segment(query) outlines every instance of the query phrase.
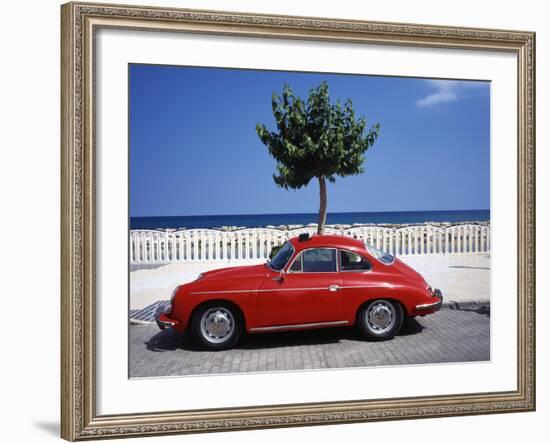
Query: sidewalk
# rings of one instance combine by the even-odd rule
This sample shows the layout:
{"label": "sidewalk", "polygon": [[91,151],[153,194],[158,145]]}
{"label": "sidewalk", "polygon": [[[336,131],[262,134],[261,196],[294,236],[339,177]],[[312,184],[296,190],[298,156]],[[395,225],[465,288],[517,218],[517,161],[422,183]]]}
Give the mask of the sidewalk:
{"label": "sidewalk", "polygon": [[266,371],[279,371],[404,365],[490,361],[490,317],[488,312],[480,311],[444,309],[435,315],[406,320],[399,334],[392,340],[377,342],[364,340],[356,328],[335,328],[315,330],[254,334],[246,334],[235,348],[219,352],[204,351],[189,335],[182,336],[171,330],[160,331],[155,325],[134,325],[129,328],[129,341],[130,377],[170,376],[239,373]]}
{"label": "sidewalk", "polygon": [[[433,287],[441,289],[446,304],[479,303],[490,303],[490,254],[474,254],[472,255],[433,255],[402,257],[403,261],[424,276],[427,282]],[[139,269],[130,272],[130,311],[143,309],[159,301],[169,299],[173,290],[177,285],[191,281],[201,272],[222,267],[246,265],[265,262],[264,260],[255,261],[222,263],[174,263],[166,265],[155,265],[143,266]]]}
{"label": "sidewalk", "polygon": [[432,287],[440,289],[444,297],[445,304],[486,303],[490,303],[490,290],[491,264],[490,255],[484,254],[435,256],[420,256],[402,257],[403,261],[421,274]]}

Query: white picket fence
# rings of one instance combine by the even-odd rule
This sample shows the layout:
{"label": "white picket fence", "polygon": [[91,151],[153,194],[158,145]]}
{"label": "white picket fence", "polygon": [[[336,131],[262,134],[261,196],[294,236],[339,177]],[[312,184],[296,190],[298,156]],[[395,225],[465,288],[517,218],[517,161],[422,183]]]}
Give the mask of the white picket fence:
{"label": "white picket fence", "polygon": [[[135,264],[166,263],[170,262],[239,261],[267,259],[273,247],[283,244],[286,240],[302,233],[315,233],[316,227],[306,227],[298,229],[285,230],[266,228],[254,228],[229,231],[206,229],[193,229],[168,232],[156,230],[130,230],[130,263]],[[423,225],[406,226],[394,228],[371,226],[342,229],[326,228],[324,233],[350,236],[397,256],[436,254],[469,254],[490,252],[490,226],[474,224],[460,224],[446,227]]]}

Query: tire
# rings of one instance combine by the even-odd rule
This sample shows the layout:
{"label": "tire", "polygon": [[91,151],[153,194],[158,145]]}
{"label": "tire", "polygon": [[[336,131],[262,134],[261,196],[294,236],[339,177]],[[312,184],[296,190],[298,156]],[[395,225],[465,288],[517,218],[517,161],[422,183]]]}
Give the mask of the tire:
{"label": "tire", "polygon": [[209,350],[223,350],[231,348],[237,344],[242,334],[244,324],[241,312],[229,303],[221,302],[212,302],[199,306],[192,318],[191,328],[193,336],[201,346]]}
{"label": "tire", "polygon": [[404,315],[403,309],[400,303],[393,301],[382,299],[377,299],[362,307],[357,314],[357,324],[363,336],[370,340],[385,340],[393,338],[397,334],[401,328],[403,323]]}

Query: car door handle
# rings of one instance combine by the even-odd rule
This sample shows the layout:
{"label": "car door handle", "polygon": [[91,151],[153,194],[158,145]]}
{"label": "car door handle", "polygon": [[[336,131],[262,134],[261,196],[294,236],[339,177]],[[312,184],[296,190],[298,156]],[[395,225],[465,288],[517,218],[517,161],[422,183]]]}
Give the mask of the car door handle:
{"label": "car door handle", "polygon": [[329,291],[334,292],[336,292],[340,290],[342,288],[338,285],[332,285],[328,287]]}

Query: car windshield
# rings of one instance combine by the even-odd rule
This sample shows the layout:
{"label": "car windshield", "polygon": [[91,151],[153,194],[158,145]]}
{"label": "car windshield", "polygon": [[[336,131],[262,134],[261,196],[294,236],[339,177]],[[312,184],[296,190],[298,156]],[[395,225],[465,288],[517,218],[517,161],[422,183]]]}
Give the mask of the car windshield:
{"label": "car windshield", "polygon": [[381,250],[369,245],[366,245],[366,248],[369,253],[384,264],[389,264],[393,263],[394,259],[394,256]]}
{"label": "car windshield", "polygon": [[272,269],[277,271],[281,271],[287,263],[294,251],[294,247],[292,246],[290,242],[286,242],[283,247],[282,247],[268,264]]}

